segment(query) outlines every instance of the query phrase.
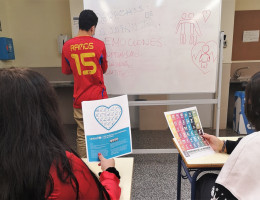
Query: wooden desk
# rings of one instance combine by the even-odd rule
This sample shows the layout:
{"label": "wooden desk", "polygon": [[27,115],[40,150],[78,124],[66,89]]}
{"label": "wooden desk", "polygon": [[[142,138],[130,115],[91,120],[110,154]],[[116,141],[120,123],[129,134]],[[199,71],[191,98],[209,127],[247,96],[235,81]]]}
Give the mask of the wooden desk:
{"label": "wooden desk", "polygon": [[[217,153],[210,155],[198,158],[187,160],[185,158],[181,153],[179,153],[178,157],[178,161],[177,188],[177,200],[180,200],[181,194],[181,178],[189,179],[189,180],[191,184],[191,200],[195,199],[196,181],[199,174],[204,171],[209,171],[220,170],[230,155],[222,153]],[[219,137],[219,139],[224,140],[231,140],[235,141],[240,137]],[[185,175],[181,175],[181,169],[183,168]],[[178,148],[180,148],[174,143],[179,152],[181,152]],[[191,172],[195,172],[192,175]]]}
{"label": "wooden desk", "polygon": [[[119,172],[121,177],[120,180],[121,193],[120,200],[130,200],[131,198],[131,190],[132,182],[133,168],[134,158],[132,157],[128,157],[124,158],[115,158],[115,162],[116,168]],[[93,162],[89,163],[86,158],[82,158],[82,159],[94,173],[98,176],[98,173],[102,171],[100,166],[98,166],[98,162]]]}

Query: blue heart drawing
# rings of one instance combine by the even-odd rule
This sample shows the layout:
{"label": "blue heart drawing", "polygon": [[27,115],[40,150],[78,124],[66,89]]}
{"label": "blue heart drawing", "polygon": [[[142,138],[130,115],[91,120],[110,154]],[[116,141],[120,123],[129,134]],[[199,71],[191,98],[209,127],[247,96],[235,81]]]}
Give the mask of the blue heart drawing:
{"label": "blue heart drawing", "polygon": [[94,116],[98,123],[107,130],[109,130],[118,122],[122,115],[122,113],[123,111],[121,106],[117,104],[114,104],[109,107],[102,105],[97,107],[94,112]]}

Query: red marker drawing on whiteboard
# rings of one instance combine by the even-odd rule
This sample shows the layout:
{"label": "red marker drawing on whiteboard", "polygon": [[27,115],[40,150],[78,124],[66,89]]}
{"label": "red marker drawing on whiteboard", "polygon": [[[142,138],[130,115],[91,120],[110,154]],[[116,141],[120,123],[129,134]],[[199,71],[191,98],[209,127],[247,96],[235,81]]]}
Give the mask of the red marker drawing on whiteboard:
{"label": "red marker drawing on whiteboard", "polygon": [[[180,43],[182,44],[186,44],[186,39],[187,33],[190,37],[189,44],[194,45],[196,44],[197,40],[197,36],[200,36],[201,34],[200,28],[195,18],[194,17],[194,13],[183,13],[181,18],[178,23],[176,29],[176,33],[180,32]],[[187,27],[190,30],[186,31]]]}

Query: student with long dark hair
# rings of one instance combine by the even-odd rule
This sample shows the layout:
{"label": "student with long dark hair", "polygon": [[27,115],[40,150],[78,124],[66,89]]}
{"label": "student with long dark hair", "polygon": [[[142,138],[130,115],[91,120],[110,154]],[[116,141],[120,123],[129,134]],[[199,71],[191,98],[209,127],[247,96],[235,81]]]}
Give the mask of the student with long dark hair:
{"label": "student with long dark hair", "polygon": [[119,174],[115,168],[115,163],[113,159],[106,159],[99,153],[100,164],[103,171],[100,176],[100,181],[87,166],[67,144],[64,140],[64,135],[55,92],[46,79],[38,73],[32,70],[11,68],[12,69],[0,69],[0,200],[16,200],[23,199],[27,200],[54,199],[70,200],[77,199],[119,199],[121,191],[119,184]]}

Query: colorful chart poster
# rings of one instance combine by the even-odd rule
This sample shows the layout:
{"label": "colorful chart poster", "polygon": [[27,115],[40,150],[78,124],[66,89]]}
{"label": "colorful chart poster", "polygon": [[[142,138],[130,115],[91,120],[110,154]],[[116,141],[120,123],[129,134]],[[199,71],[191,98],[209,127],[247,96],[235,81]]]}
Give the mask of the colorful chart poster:
{"label": "colorful chart poster", "polygon": [[117,97],[92,101],[86,101],[82,102],[83,119],[86,144],[87,158],[89,162],[95,162],[99,161],[98,157],[98,153],[102,153],[104,157],[108,159],[111,158],[121,156],[132,152],[132,146],[131,133],[129,111],[128,100],[127,95]]}
{"label": "colorful chart poster", "polygon": [[177,144],[179,148],[187,159],[207,155],[213,153],[214,153],[214,151],[209,144],[202,136],[204,133],[200,120],[198,112],[196,107],[191,107],[189,108],[183,109],[166,112],[164,113],[169,127],[172,133],[174,138],[175,144]]}

